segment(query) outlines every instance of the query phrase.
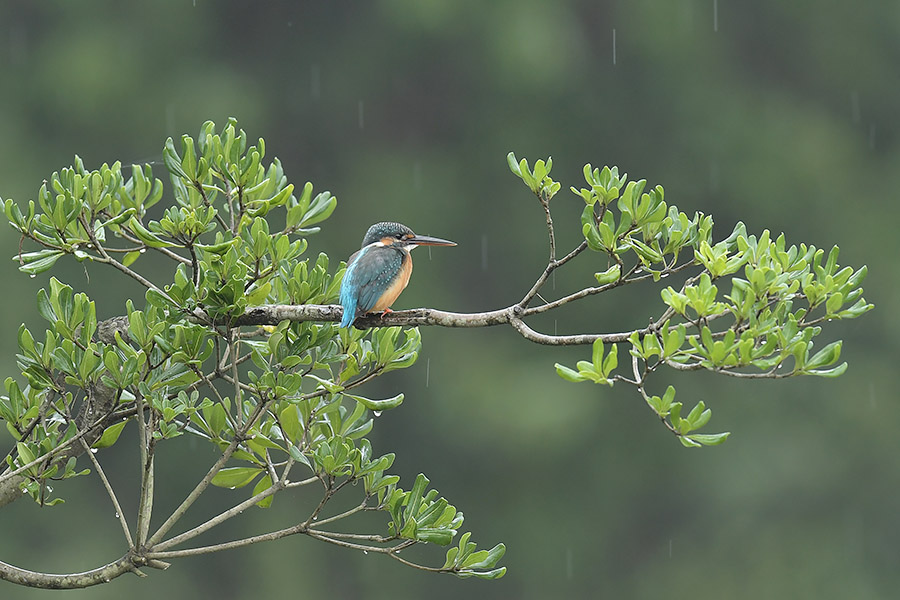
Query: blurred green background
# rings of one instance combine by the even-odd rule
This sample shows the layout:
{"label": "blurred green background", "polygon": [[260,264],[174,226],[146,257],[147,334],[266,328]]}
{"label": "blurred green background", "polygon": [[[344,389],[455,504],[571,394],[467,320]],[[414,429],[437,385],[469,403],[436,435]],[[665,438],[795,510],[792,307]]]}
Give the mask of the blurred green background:
{"label": "blurred green background", "polygon": [[[724,447],[688,451],[663,429],[631,389],[567,384],[554,374],[553,362],[572,364],[588,350],[535,347],[507,328],[472,330],[424,329],[421,359],[413,368],[388,375],[367,390],[374,396],[406,392],[403,408],[381,416],[371,437],[377,451],[398,453],[393,470],[410,482],[420,470],[461,510],[482,547],[507,542],[507,576],[495,583],[424,574],[381,557],[341,550],[303,537],[177,562],[146,580],[125,576],[106,586],[66,594],[66,598],[310,597],[385,598],[894,598],[899,585],[898,436],[897,190],[900,186],[900,9],[893,0],[860,3],[702,0],[559,1],[387,0],[375,2],[6,2],[0,7],[0,196],[23,202],[34,197],[42,180],[80,155],[90,169],[105,161],[150,162],[168,185],[160,159],[165,137],[197,132],[202,122],[235,116],[252,139],[263,137],[296,186],[307,180],[338,195],[339,208],[309,245],[339,260],[352,253],[370,223],[395,218],[424,233],[458,240],[459,248],[418,251],[416,277],[395,308],[426,306],[467,312],[507,306],[522,296],[543,267],[547,247],[541,207],[506,167],[506,152],[533,159],[553,155],[555,178],[564,184],[553,204],[562,248],[578,243],[581,201],[566,190],[580,183],[583,163],[608,164],[666,188],[666,200],[687,212],[713,213],[721,237],[738,221],[822,247],[841,245],[841,264],[870,266],[866,298],[879,308],[861,319],[832,326],[821,342],[841,337],[850,369],[842,378],[750,383],[701,374],[666,374],[656,379],[657,394],[672,382],[689,405],[701,399],[714,409],[710,430],[734,432]],[[0,511],[0,559],[30,569],[66,572],[92,568],[121,556],[125,546],[111,507],[96,477],[59,486],[68,503],[44,511],[23,500]],[[660,307],[658,288],[648,284],[595,299],[534,324],[547,332],[621,330],[643,325]],[[34,298],[50,274],[29,279],[8,260],[2,272],[6,305],[0,316],[0,374],[15,374],[15,331],[21,321],[41,330]],[[160,455],[159,510],[179,502],[212,457],[210,449],[186,439]],[[97,299],[100,318],[123,314],[124,301],[142,291],[113,274],[62,261],[52,273]],[[234,537],[290,524],[296,513],[287,497],[227,525]],[[135,464],[124,437],[121,453],[99,455],[128,506],[136,501]],[[558,274],[557,292],[576,289],[597,269],[585,259]],[[47,598],[53,594],[0,583],[0,598]],[[0,234],[0,254],[13,256],[20,240],[5,227]],[[189,518],[230,500],[217,489]]]}

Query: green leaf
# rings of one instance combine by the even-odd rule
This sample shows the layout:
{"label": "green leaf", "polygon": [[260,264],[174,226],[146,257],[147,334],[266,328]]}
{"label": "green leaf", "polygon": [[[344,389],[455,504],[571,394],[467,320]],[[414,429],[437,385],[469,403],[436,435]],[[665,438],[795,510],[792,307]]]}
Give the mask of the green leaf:
{"label": "green leaf", "polygon": [[605,271],[593,274],[600,285],[607,285],[616,281],[620,278],[621,270],[619,264],[615,264]]}
{"label": "green leaf", "polygon": [[501,543],[489,550],[485,550],[471,554],[462,564],[462,567],[470,569],[482,569],[494,567],[504,555],[506,551],[505,545]]}
{"label": "green leaf", "polygon": [[556,363],[555,366],[558,375],[562,378],[568,381],[573,382],[581,382],[586,381],[586,378],[581,375],[577,372],[563,365]]}
{"label": "green leaf", "polygon": [[132,216],[128,222],[128,226],[134,234],[141,242],[150,247],[157,248],[165,248],[177,246],[177,244],[168,242],[160,238],[141,224],[136,217]]}
{"label": "green leaf", "polygon": [[16,446],[19,457],[22,464],[27,464],[35,460],[35,456],[27,444],[23,442],[17,442]]}
{"label": "green leaf", "polygon": [[693,434],[688,437],[693,441],[703,445],[718,445],[722,443],[730,436],[730,432],[723,432],[725,433],[709,434]]}
{"label": "green leaf", "polygon": [[518,163],[515,156],[514,152],[509,152],[507,156],[508,165],[512,173],[520,177],[522,176]]}
{"label": "green leaf", "polygon": [[686,447],[693,448],[697,447],[701,447],[700,443],[693,440],[692,436],[680,435],[678,438],[681,443]]}
{"label": "green leaf", "polygon": [[163,153],[164,164],[169,171],[174,175],[185,179],[189,178],[187,174],[182,167],[180,159],[174,147],[173,139],[170,136],[166,141]]}
{"label": "green leaf", "polygon": [[[55,262],[65,254],[63,251],[51,251],[51,252],[38,259],[29,262],[25,262],[19,266],[19,270],[32,275],[47,271],[55,264]],[[14,255],[13,260],[17,260],[20,258],[15,256]]]}
{"label": "green leaf", "polygon": [[833,314],[839,310],[843,304],[843,293],[837,292],[828,297],[826,301],[826,309],[829,314]]}
{"label": "green leaf", "polygon": [[602,375],[607,379],[611,373],[618,366],[617,357],[618,345],[614,343],[610,348],[609,352],[603,362],[602,367]]}
{"label": "green leaf", "polygon": [[604,345],[602,339],[599,338],[593,342],[592,347],[592,363],[596,370],[600,371],[602,366],[604,351]]}
{"label": "green leaf", "polygon": [[455,530],[442,528],[426,528],[418,528],[415,535],[415,539],[424,542],[445,546],[451,543],[456,533]]}
{"label": "green leaf", "polygon": [[417,476],[412,489],[409,493],[408,502],[403,516],[405,521],[415,521],[414,517],[418,514],[419,508],[421,506],[423,499],[422,497],[429,482],[429,480],[424,474],[420,473]]}
{"label": "green leaf", "polygon": [[220,470],[213,478],[210,482],[215,486],[233,489],[245,486],[253,481],[259,474],[263,472],[262,469],[255,467],[227,467]]}
{"label": "green leaf", "polygon": [[[255,496],[261,493],[273,485],[270,475],[266,474],[256,485],[253,490],[251,496]],[[257,506],[261,508],[268,508],[272,503],[274,499],[274,493],[256,503]]]}
{"label": "green leaf", "polygon": [[127,267],[134,263],[141,255],[141,251],[133,251],[125,254],[122,261],[123,265]]}
{"label": "green leaf", "polygon": [[457,575],[461,577],[466,577],[473,576],[477,578],[491,580],[500,578],[504,576],[507,570],[506,566],[488,571],[460,571]]}
{"label": "green leaf", "polygon": [[347,396],[359,402],[369,409],[378,412],[398,407],[404,401],[404,394],[401,393],[393,397],[381,400],[373,400],[360,396],[349,394],[344,394]]}
{"label": "green leaf", "polygon": [[845,362],[833,368],[829,369],[813,369],[808,371],[808,373],[818,376],[825,377],[837,377],[841,375],[846,371],[848,367],[848,363]]}
{"label": "green leaf", "polygon": [[837,341],[829,344],[823,348],[807,361],[804,369],[813,369],[826,366],[835,363],[840,357],[842,345],[842,341]]}
{"label": "green leaf", "polygon": [[104,448],[112,446],[116,442],[125,426],[128,422],[126,419],[107,428],[103,433],[100,438],[92,447],[95,448]]}
{"label": "green leaf", "polygon": [[279,415],[279,422],[285,436],[292,442],[298,442],[302,436],[303,428],[300,419],[299,409],[293,405],[288,405],[283,409]]}

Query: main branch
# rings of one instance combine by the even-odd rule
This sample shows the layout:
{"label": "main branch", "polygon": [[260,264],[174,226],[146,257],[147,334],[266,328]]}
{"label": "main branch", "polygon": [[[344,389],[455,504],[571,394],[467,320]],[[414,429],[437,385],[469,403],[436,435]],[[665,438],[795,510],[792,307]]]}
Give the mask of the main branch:
{"label": "main branch", "polygon": [[[599,339],[606,343],[624,342],[636,331],[643,335],[649,328],[638,329],[621,333],[566,335],[547,335],[539,333],[527,326],[522,319],[529,311],[517,304],[506,308],[483,312],[461,313],[424,308],[363,315],[355,320],[355,326],[361,329],[394,326],[437,326],[459,328],[469,328],[510,325],[527,340],[544,345],[589,345]],[[276,325],[285,320],[299,322],[340,322],[343,308],[339,305],[261,305],[249,308],[246,312],[232,322],[232,326],[243,326]],[[195,311],[195,316],[202,320],[209,320],[208,316],[200,311]]]}

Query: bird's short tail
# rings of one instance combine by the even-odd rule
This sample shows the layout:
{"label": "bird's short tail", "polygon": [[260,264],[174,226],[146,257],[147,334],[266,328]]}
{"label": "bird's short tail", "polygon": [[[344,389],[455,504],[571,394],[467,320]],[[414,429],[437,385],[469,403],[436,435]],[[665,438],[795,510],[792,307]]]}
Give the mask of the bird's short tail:
{"label": "bird's short tail", "polygon": [[350,327],[355,319],[355,312],[357,312],[344,304],[343,311],[342,319],[339,327],[345,328]]}

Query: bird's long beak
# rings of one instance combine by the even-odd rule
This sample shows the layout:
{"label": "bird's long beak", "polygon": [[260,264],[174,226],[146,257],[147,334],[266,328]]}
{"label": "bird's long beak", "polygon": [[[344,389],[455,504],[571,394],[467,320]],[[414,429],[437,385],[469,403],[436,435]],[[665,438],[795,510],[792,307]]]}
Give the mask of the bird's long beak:
{"label": "bird's long beak", "polygon": [[412,245],[433,246],[453,246],[457,245],[455,242],[440,238],[417,234],[412,238],[408,240],[408,243]]}

